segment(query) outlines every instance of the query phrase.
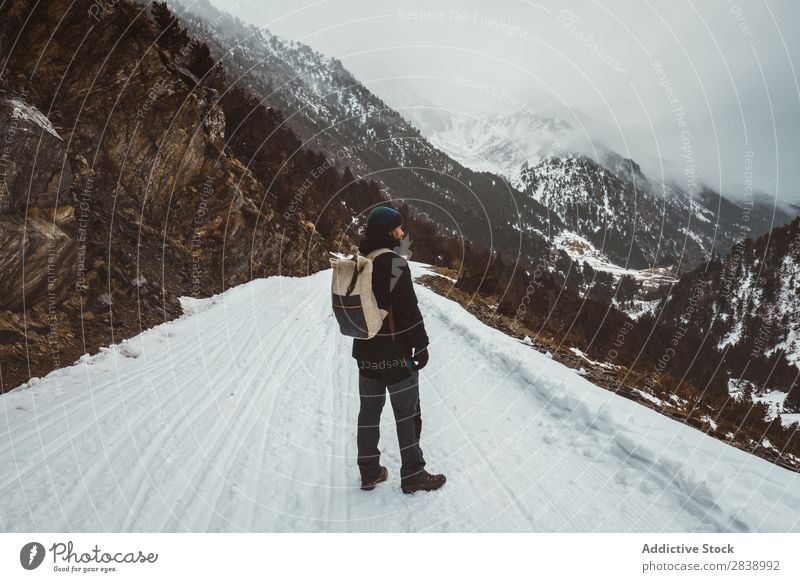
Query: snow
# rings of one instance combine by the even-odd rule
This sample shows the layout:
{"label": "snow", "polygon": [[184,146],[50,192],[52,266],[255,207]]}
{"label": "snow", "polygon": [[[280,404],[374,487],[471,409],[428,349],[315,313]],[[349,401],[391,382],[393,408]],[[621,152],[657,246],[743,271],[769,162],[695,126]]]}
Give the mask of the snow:
{"label": "snow", "polygon": [[626,314],[629,318],[636,320],[640,319],[643,315],[654,315],[661,302],[659,299],[649,300],[633,299],[627,302],[622,303],[615,298],[612,301],[614,307]]}
{"label": "snow", "polygon": [[[200,306],[188,304],[189,313],[0,397],[4,421],[0,435],[0,528],[5,531],[564,531],[738,531],[800,531],[798,475],[593,384],[561,364],[481,322],[456,303],[418,285],[417,292],[432,342],[430,366],[421,371],[422,446],[430,471],[446,473],[449,482],[437,493],[406,496],[399,491],[399,458],[390,405],[382,415],[382,462],[390,469],[389,481],[370,492],[360,491],[356,463],[357,369],[350,356],[351,340],[340,336],[329,306],[330,270],[302,278],[272,277],[235,287]],[[424,267],[412,262],[415,275]]]}
{"label": "snow", "polygon": [[18,119],[30,122],[35,124],[58,139],[63,141],[56,131],[49,119],[36,108],[17,98],[10,98],[9,100],[12,106],[12,117]]}
{"label": "snow", "polygon": [[421,263],[413,263],[412,261],[412,265],[415,265],[414,272],[414,277],[419,277],[423,275],[428,275],[438,277],[445,279],[454,284],[457,282],[457,279],[443,274],[433,269],[430,265],[426,265]]}
{"label": "snow", "polygon": [[716,346],[716,349],[721,351],[725,349],[726,346],[731,345],[736,345],[741,340],[742,326],[742,320],[739,318],[729,332],[719,340]]}
{"label": "snow", "polygon": [[692,231],[685,227],[680,227],[679,231],[684,234],[696,243],[700,248],[704,248],[704,241],[702,237],[698,234]]}
{"label": "snow", "polygon": [[778,390],[769,390],[752,398],[756,402],[764,402],[769,408],[767,415],[769,419],[773,419],[779,414],[781,414],[781,425],[788,426],[795,422],[800,422],[800,413],[784,413],[784,402],[787,396],[786,392]]}
{"label": "snow", "polygon": [[571,346],[570,350],[575,354],[594,366],[600,367],[608,369],[616,369],[620,367],[606,362],[601,362],[593,360],[586,356],[586,354],[579,349]]}
{"label": "snow", "polygon": [[208,308],[215,303],[217,297],[205,298],[179,297],[179,303],[181,306],[183,313],[189,315],[201,312]]}
{"label": "snow", "polygon": [[562,231],[553,238],[554,245],[558,248],[564,250],[572,260],[581,264],[585,261],[595,270],[611,273],[616,280],[625,275],[630,275],[634,280],[641,281],[644,287],[656,287],[676,281],[668,268],[632,269],[619,266],[611,262],[608,256],[603,252],[595,247],[588,239],[570,231]]}
{"label": "snow", "polygon": [[748,380],[731,378],[728,382],[728,392],[729,396],[735,399],[740,400],[744,397],[748,389],[753,393],[756,389],[756,385],[752,382]]}
{"label": "snow", "polygon": [[800,295],[796,292],[800,284],[800,262],[793,252],[785,256],[781,265],[780,279],[781,285],[776,302],[774,314],[779,321],[786,321],[786,334],[784,339],[773,347],[765,351],[765,355],[769,356],[778,351],[782,350],[787,360],[791,363],[800,368],[800,320],[795,316],[800,310]]}
{"label": "snow", "polygon": [[652,394],[648,392],[635,388],[631,390],[636,393],[643,398],[656,405],[661,407],[665,407],[665,402]]}
{"label": "snow", "polygon": [[474,117],[455,110],[422,106],[401,107],[403,112],[428,140],[434,146],[464,166],[478,172],[489,172],[505,179],[516,189],[524,190],[525,185],[521,175],[525,168],[535,165],[546,157],[556,154],[567,141],[573,141],[575,132],[568,122],[558,116],[538,114],[527,108],[519,111]]}
{"label": "snow", "polygon": [[742,400],[744,398],[747,388],[749,388],[751,401],[765,403],[768,408],[766,415],[768,420],[775,419],[779,413],[781,416],[781,424],[786,427],[796,422],[800,422],[800,413],[784,413],[784,402],[788,393],[780,390],[774,390],[764,389],[751,381],[743,379],[732,379],[728,380],[728,392],[731,397],[738,400]]}

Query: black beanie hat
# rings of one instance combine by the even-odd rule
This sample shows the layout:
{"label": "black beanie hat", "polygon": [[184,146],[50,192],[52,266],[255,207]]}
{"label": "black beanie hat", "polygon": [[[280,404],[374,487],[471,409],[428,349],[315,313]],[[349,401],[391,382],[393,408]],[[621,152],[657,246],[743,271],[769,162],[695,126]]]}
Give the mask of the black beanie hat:
{"label": "black beanie hat", "polygon": [[380,206],[373,209],[369,214],[367,220],[367,235],[382,235],[387,234],[399,226],[403,225],[402,216],[398,211],[388,207]]}

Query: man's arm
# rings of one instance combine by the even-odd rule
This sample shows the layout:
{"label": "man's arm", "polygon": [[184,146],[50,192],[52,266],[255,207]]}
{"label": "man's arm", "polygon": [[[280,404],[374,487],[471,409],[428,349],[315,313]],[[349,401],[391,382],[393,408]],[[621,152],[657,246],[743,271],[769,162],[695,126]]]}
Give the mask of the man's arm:
{"label": "man's arm", "polygon": [[418,300],[414,288],[409,265],[404,258],[393,256],[392,261],[392,276],[390,284],[392,309],[394,316],[396,333],[402,333],[411,347],[420,350],[428,345],[429,339],[424,324],[423,318],[418,306]]}

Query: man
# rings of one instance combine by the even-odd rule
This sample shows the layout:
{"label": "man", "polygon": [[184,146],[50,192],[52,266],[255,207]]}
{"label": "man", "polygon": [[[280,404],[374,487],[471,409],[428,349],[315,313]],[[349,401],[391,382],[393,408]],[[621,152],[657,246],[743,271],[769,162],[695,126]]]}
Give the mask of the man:
{"label": "man", "polygon": [[[380,415],[385,403],[385,394],[388,389],[394,414],[402,461],[401,474],[401,488],[404,493],[436,490],[445,483],[445,475],[432,475],[424,470],[425,462],[419,443],[421,427],[421,413],[419,401],[419,372],[428,362],[428,338],[419,309],[408,262],[395,252],[386,252],[376,257],[373,263],[372,286],[379,308],[389,311],[378,334],[369,340],[354,339],[352,355],[357,360],[359,371],[360,408],[357,433],[358,461],[363,490],[371,490],[389,476],[387,468],[379,464]],[[368,216],[366,232],[358,247],[362,256],[380,248],[397,249],[404,235],[400,213],[389,207],[376,207]]]}

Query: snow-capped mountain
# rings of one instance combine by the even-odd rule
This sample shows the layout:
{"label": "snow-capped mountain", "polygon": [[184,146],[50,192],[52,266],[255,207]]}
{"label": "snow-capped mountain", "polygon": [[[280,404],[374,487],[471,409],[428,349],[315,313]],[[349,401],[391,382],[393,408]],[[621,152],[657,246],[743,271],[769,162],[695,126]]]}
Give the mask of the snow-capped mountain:
{"label": "snow-capped mountain", "polygon": [[532,260],[545,252],[547,232],[561,229],[560,220],[547,216],[547,210],[529,197],[524,196],[499,176],[478,172],[466,167],[430,143],[415,127],[357,80],[338,59],[328,58],[301,43],[284,39],[264,29],[245,24],[212,6],[205,0],[198,0],[185,8],[175,1],[171,4],[189,31],[208,45],[214,57],[223,64],[231,79],[262,97],[267,105],[274,104],[288,113],[287,123],[305,140],[304,144],[327,154],[328,160],[340,167],[349,166],[355,175],[377,181],[390,197],[403,199],[420,214],[434,220],[442,230],[513,257],[521,253],[522,260]]}
{"label": "snow-capped mountain", "polygon": [[[381,421],[383,464],[389,468],[389,480],[368,494],[360,490],[357,464],[358,370],[350,356],[351,340],[340,335],[329,306],[330,270],[307,277],[274,277],[252,281],[209,299],[183,303],[191,314],[153,328],[0,397],[0,475],[0,522],[4,531],[147,532],[435,531],[713,532],[798,531],[796,474],[596,385],[524,343],[488,327],[456,303],[418,285],[417,292],[431,339],[431,364],[420,372],[423,427],[421,443],[429,469],[447,474],[447,484],[430,498],[402,496],[399,486],[399,459],[391,413],[385,409]],[[427,272],[419,263],[410,264],[415,276]]]}
{"label": "snow-capped mountain", "polygon": [[725,253],[741,238],[758,236],[772,227],[773,209],[777,225],[789,220],[791,215],[762,203],[753,202],[751,206],[738,205],[704,186],[695,196],[689,196],[675,183],[658,183],[645,176],[637,164],[610,151],[605,151],[599,160],[580,154],[564,154],[548,158],[522,172],[521,180],[525,185],[525,192],[560,218],[568,230],[587,239],[616,263],[642,269],[670,265],[684,272],[715,253]]}
{"label": "snow-capped mountain", "polygon": [[413,209],[437,223],[443,232],[459,235],[480,245],[533,264],[566,232],[586,240],[593,246],[592,253],[617,269],[651,269],[669,267],[678,275],[718,253],[724,254],[742,237],[758,235],[791,219],[790,214],[759,199],[748,204],[734,202],[705,187],[691,197],[677,183],[662,183],[644,175],[637,163],[602,147],[577,140],[575,129],[556,114],[539,115],[532,111],[476,118],[428,107],[404,107],[404,114],[423,126],[423,133],[358,81],[338,60],[329,58],[298,42],[283,39],[264,29],[248,25],[200,0],[186,8],[175,6],[190,31],[204,41],[238,83],[290,113],[286,121],[311,147],[330,154],[331,162],[379,182],[390,196],[406,199]]}
{"label": "snow-capped mountain", "polygon": [[653,317],[640,320],[634,331],[652,335],[658,345],[641,346],[649,355],[663,353],[665,341],[672,339],[676,348],[668,363],[671,373],[686,377],[723,403],[728,396],[740,397],[744,393],[755,399],[776,392],[780,393],[782,409],[786,412],[800,412],[800,298],[800,217],[788,224],[778,227],[754,241],[748,239],[736,245],[723,259],[717,256],[684,275],[653,311]]}
{"label": "snow-capped mountain", "polygon": [[529,110],[507,115],[475,117],[454,111],[419,108],[408,111],[424,135],[435,145],[471,169],[496,173],[543,205],[564,224],[567,231],[591,242],[594,254],[605,254],[604,260],[636,269],[645,269],[669,265],[683,272],[716,253],[724,253],[743,237],[754,237],[790,220],[797,213],[765,196],[754,196],[749,200],[729,200],[705,185],[692,195],[674,181],[659,181],[645,175],[637,163],[581,136],[568,122],[555,115],[539,115]]}
{"label": "snow-capped mountain", "polygon": [[465,113],[442,109],[422,107],[408,108],[404,112],[416,126],[424,129],[424,133],[431,143],[466,166],[477,171],[493,173],[503,177],[518,189],[524,189],[525,184],[521,179],[524,170],[559,152],[575,140],[575,133],[569,123],[555,116],[541,116],[529,110],[508,114],[472,116]]}
{"label": "snow-capped mountain", "polygon": [[643,269],[624,268],[610,262],[607,255],[599,250],[588,240],[566,229],[554,237],[555,248],[565,251],[572,260],[580,265],[587,263],[592,269],[609,273],[616,277],[629,276],[634,280],[642,283],[643,287],[651,288],[674,282],[676,280],[674,271],[668,267],[658,267]]}

